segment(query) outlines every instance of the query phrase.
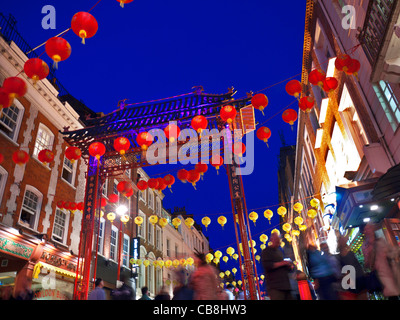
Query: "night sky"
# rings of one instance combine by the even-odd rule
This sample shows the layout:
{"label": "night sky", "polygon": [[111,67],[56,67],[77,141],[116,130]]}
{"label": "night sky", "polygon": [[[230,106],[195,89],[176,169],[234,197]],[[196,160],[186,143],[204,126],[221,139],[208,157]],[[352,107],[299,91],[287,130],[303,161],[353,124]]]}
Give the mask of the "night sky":
{"label": "night sky", "polygon": [[[272,229],[277,226],[278,188],[277,172],[279,149],[283,145],[279,135],[281,129],[287,145],[296,144],[296,126],[291,130],[290,125],[283,122],[281,115],[286,106],[293,102],[291,107],[297,110],[298,106],[294,98],[285,92],[285,82],[276,84],[291,77],[300,80],[304,31],[305,1],[229,0],[170,0],[136,0],[122,8],[116,0],[67,1],[41,0],[2,1],[1,12],[5,15],[11,14],[16,18],[18,30],[31,46],[35,47],[68,28],[72,17],[76,12],[87,11],[97,4],[91,12],[99,22],[99,30],[93,38],[87,39],[85,46],[71,30],[63,37],[72,45],[72,53],[69,59],[59,63],[58,78],[68,91],[94,111],[108,113],[117,109],[118,100],[126,99],[130,103],[154,100],[191,92],[193,86],[202,85],[206,93],[225,93],[232,86],[238,91],[234,98],[245,97],[248,91],[256,92],[272,86],[263,92],[269,97],[269,106],[264,110],[265,116],[256,110],[256,122],[271,128],[272,134],[268,148],[265,143],[255,138],[255,161],[253,174],[243,177],[248,212],[256,211],[259,216],[256,226],[250,221],[252,236],[257,242],[257,254],[261,252],[259,237],[263,232],[269,236]],[[207,215],[213,220],[205,234],[210,238],[210,246],[226,255],[226,248],[231,245],[237,251],[228,181],[225,169],[221,167],[218,175],[213,167],[209,166],[209,170],[198,183],[196,191],[189,183],[184,184],[177,180],[173,186],[173,193],[165,189],[164,208],[184,207],[200,223],[202,217]],[[42,7],[46,5],[53,5],[56,10],[56,29],[43,29],[41,24],[43,18]],[[176,175],[176,171],[184,166],[162,165],[145,169],[151,177],[162,176],[168,172]],[[275,214],[270,225],[262,213],[269,207]],[[216,220],[222,214],[229,219],[223,230]],[[221,260],[221,269],[238,267],[238,263],[229,262],[228,266]],[[52,61],[44,54],[40,57],[51,66]],[[36,50],[38,54],[43,54],[43,46]]]}

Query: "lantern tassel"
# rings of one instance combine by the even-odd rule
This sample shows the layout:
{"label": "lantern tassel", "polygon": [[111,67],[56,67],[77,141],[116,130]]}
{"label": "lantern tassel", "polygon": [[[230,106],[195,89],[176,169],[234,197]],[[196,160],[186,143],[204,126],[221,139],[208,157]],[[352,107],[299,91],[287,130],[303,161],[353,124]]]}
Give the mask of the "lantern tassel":
{"label": "lantern tassel", "polygon": [[263,109],[261,109],[262,115],[265,116],[265,113],[264,115]]}
{"label": "lantern tassel", "polygon": [[58,61],[54,61],[53,63],[53,67],[54,69],[58,69]]}
{"label": "lantern tassel", "polygon": [[81,43],[85,45],[85,38],[83,36],[82,39]]}
{"label": "lantern tassel", "polygon": [[124,4],[123,0],[121,0],[120,3],[121,8],[124,8]]}

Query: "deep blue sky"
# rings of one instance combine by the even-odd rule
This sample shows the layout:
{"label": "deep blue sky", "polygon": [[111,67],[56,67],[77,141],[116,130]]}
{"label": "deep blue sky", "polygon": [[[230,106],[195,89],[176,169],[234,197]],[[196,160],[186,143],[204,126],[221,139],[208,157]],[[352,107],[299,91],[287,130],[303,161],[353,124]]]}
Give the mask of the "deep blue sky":
{"label": "deep blue sky", "polygon": [[[122,8],[116,0],[102,0],[91,12],[99,23],[98,33],[92,38],[86,40],[86,45],[70,30],[64,37],[72,45],[72,56],[59,64],[58,77],[69,92],[95,111],[107,113],[115,110],[119,100],[126,99],[131,103],[163,98],[190,92],[193,86],[202,85],[206,93],[224,93],[232,86],[239,91],[234,98],[244,97],[249,90],[255,92],[295,75],[301,73],[305,8],[305,1],[229,0],[170,0],[136,0]],[[164,201],[164,208],[184,207],[199,221],[206,213],[213,221],[205,234],[209,236],[211,247],[224,253],[228,245],[236,246],[227,176],[223,167],[217,177],[214,168],[210,167],[203,181],[198,182],[197,191],[189,184],[175,183],[172,194],[166,189]],[[269,236],[271,230],[278,222],[276,211],[278,200],[277,170],[279,149],[282,145],[278,132],[282,130],[288,144],[296,144],[296,128],[292,131],[289,125],[283,122],[280,113],[265,124],[273,131],[268,147],[261,141],[255,140],[255,169],[252,174],[244,177],[244,186],[249,212],[256,208],[259,215],[256,228],[251,224],[253,238],[257,241],[257,248],[259,254],[259,235],[264,232]],[[87,11],[98,1],[13,0],[2,3],[1,12],[7,15],[11,13],[17,20],[17,29],[33,48],[69,27],[72,16],[79,11]],[[262,124],[294,100],[285,91],[283,83],[265,91],[270,101],[264,116],[256,110],[256,121]],[[44,30],[41,25],[44,16],[41,12],[44,5],[53,5],[56,10],[56,30]],[[176,174],[175,167],[164,165],[145,169],[150,176],[171,171]],[[276,213],[270,226],[263,216],[263,211],[269,207]],[[218,216],[223,213],[229,220],[223,232],[216,221]],[[51,65],[50,60],[45,53],[42,58]],[[44,53],[44,46],[36,50],[38,54]],[[226,265],[221,261],[221,265],[224,270]],[[291,107],[297,108],[297,103]]]}

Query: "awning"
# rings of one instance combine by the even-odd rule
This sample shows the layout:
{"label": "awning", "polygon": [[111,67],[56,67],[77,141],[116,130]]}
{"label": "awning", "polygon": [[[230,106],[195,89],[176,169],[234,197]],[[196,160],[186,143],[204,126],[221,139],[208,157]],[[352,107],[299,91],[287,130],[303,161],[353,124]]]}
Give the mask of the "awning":
{"label": "awning", "polygon": [[35,265],[33,273],[33,278],[38,278],[40,272],[43,267],[47,269],[51,270],[57,273],[58,274],[69,277],[75,279],[77,273],[69,271],[43,262],[39,262]]}
{"label": "awning", "polygon": [[373,198],[375,200],[379,200],[400,195],[400,163],[391,168],[383,175],[379,178],[372,192]]}

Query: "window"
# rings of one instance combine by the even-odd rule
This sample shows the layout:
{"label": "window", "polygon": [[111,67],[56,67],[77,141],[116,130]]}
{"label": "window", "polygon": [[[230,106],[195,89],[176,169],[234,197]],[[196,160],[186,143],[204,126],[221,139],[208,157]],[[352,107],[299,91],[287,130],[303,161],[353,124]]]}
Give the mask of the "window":
{"label": "window", "polygon": [[23,117],[24,109],[22,105],[18,100],[14,100],[14,104],[8,108],[3,109],[3,114],[0,118],[0,132],[4,133],[8,137],[15,142],[17,139],[21,122]]}
{"label": "window", "polygon": [[117,246],[118,230],[116,226],[115,228],[114,224],[112,227],[110,239],[110,259],[116,261],[117,257]]}
{"label": "window", "polygon": [[22,225],[32,229],[36,229],[37,218],[40,214],[42,198],[42,194],[37,190],[33,187],[27,186],[24,196],[24,198],[20,215],[19,223]]}
{"label": "window", "polygon": [[116,180],[114,180],[113,187],[113,193],[119,196],[119,193],[117,188],[118,184],[118,181]]}
{"label": "window", "polygon": [[142,190],[144,191],[139,191],[139,200],[142,200],[145,204],[146,202],[146,190]]}
{"label": "window", "polygon": [[122,261],[122,265],[128,267],[129,267],[129,245],[130,239],[128,235],[126,234],[124,234],[123,243],[123,250],[122,255],[123,253]]}
{"label": "window", "polygon": [[56,209],[54,222],[53,229],[53,233],[52,238],[56,241],[65,244],[66,242],[66,238],[68,227],[68,218],[67,213],[59,209]]}
{"label": "window", "polygon": [[383,108],[387,118],[389,122],[392,127],[393,131],[395,131],[399,125],[400,121],[400,109],[398,100],[393,92],[391,85],[387,82],[383,81],[379,81],[378,83],[373,86],[379,100]]}
{"label": "window", "polygon": [[158,197],[156,197],[156,215],[160,216],[161,214],[161,199]]}
{"label": "window", "polygon": [[145,239],[146,231],[146,217],[144,213],[140,210],[138,215],[142,217],[144,222],[140,226],[136,227],[138,228],[137,231],[138,236],[144,239]]}
{"label": "window", "polygon": [[175,243],[175,257],[178,257],[178,247]]}
{"label": "window", "polygon": [[64,160],[62,174],[62,179],[68,182],[69,184],[74,185],[75,176],[76,170],[76,162],[72,163],[70,160],[65,157],[64,156]]}
{"label": "window", "polygon": [[150,244],[154,244],[154,237],[153,239],[154,233],[154,227],[151,223],[149,219],[148,222],[148,237],[147,239]]}
{"label": "window", "polygon": [[168,239],[166,239],[166,251],[167,257],[171,257],[170,244],[170,240]]}
{"label": "window", "polygon": [[150,209],[154,209],[154,195],[152,191],[150,190],[148,190],[148,206]]}
{"label": "window", "polygon": [[108,193],[108,179],[106,179],[103,185],[102,191],[102,195],[106,197],[107,197]]}
{"label": "window", "polygon": [[0,206],[1,208],[1,203],[3,196],[7,179],[8,175],[8,173],[4,168],[0,166]]}
{"label": "window", "polygon": [[156,227],[156,247],[158,250],[162,250],[162,248],[161,244],[162,244],[161,238],[162,232],[161,234],[161,230],[157,225]]}
{"label": "window", "polygon": [[35,144],[33,154],[36,158],[37,157],[40,151],[44,149],[47,149],[52,150],[54,138],[53,134],[45,125],[41,124],[39,126]]}
{"label": "window", "polygon": [[97,247],[98,254],[99,254],[103,255],[104,247],[104,234],[105,220],[104,218],[100,218],[99,229],[99,230],[98,249]]}

